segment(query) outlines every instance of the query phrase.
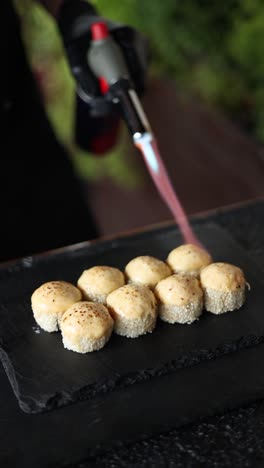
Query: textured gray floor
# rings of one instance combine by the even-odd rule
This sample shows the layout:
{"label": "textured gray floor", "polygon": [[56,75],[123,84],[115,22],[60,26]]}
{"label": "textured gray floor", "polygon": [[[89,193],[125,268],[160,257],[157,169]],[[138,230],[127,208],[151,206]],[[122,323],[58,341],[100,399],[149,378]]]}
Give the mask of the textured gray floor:
{"label": "textured gray floor", "polygon": [[74,468],[98,467],[103,468],[128,467],[176,467],[180,468],[193,467],[208,467],[212,468],[233,467],[263,467],[264,455],[264,409],[263,404],[257,403],[248,407],[232,411],[228,414],[203,420],[194,425],[164,434],[130,445],[104,453],[101,457],[87,459],[86,461],[74,466]]}

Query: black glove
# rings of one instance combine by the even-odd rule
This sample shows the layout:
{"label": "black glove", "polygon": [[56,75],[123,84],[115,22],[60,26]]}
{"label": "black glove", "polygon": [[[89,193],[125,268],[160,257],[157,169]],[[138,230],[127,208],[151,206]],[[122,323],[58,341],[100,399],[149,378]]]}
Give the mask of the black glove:
{"label": "black glove", "polygon": [[[98,80],[89,67],[87,59],[87,55],[91,42],[91,25],[103,20],[107,25],[110,33],[115,42],[119,45],[125,60],[133,86],[139,95],[144,94],[147,68],[149,59],[148,46],[146,39],[131,27],[114,23],[99,16],[94,8],[84,0],[66,0],[61,8],[58,18],[58,22],[70,67],[76,81],[76,143],[84,149],[95,152],[102,152],[115,143],[116,132],[119,115],[115,105],[102,94]],[[101,144],[104,138],[105,144]]]}

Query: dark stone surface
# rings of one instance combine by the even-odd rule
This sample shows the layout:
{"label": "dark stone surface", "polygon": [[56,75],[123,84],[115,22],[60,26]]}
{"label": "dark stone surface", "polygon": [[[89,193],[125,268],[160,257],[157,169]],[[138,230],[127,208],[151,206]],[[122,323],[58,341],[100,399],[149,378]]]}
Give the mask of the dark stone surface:
{"label": "dark stone surface", "polygon": [[59,278],[76,282],[83,269],[93,265],[106,264],[123,268],[131,258],[144,254],[151,254],[163,259],[167,257],[169,251],[181,243],[181,239],[174,225],[109,242],[101,242],[66,252],[37,257],[28,262],[24,260],[16,262],[12,266],[0,268],[1,295],[0,310],[0,338],[2,342],[0,353],[1,358],[21,408],[27,412],[39,412],[56,408],[75,401],[91,398],[97,395],[135,384],[188,367],[209,359],[214,359],[247,347],[253,346],[264,341],[264,317],[262,313],[262,284],[258,278],[256,266],[240,247],[224,230],[210,224],[196,228],[197,234],[216,260],[229,262],[238,265],[244,270],[247,280],[252,286],[252,291],[247,294],[246,304],[238,311],[220,316],[204,313],[200,320],[190,326],[176,325],[172,326],[159,321],[154,332],[135,340],[131,340],[113,335],[108,345],[99,352],[82,355],[65,350],[62,344],[60,333],[47,333],[36,329],[30,303],[31,292],[39,285],[48,279],[52,280]]}
{"label": "dark stone surface", "polygon": [[[167,379],[177,379],[178,373],[153,379],[142,385],[133,385],[125,389],[121,389],[97,399],[94,405],[89,402],[78,403],[58,410],[37,415],[29,415],[21,412],[4,376],[0,372],[1,391],[0,424],[0,459],[3,466],[63,466],[76,463],[70,466],[208,466],[263,466],[264,461],[263,444],[263,411],[261,402],[249,405],[253,400],[260,401],[264,395],[264,379],[263,370],[264,346],[259,346],[217,359],[219,365],[215,366],[216,360],[208,361],[188,369],[181,370],[181,394],[192,412],[193,418],[186,417],[186,412],[181,400],[176,398],[173,392],[160,394],[167,387],[162,383]],[[199,224],[213,220],[230,230],[231,234],[238,238],[244,248],[250,247],[248,252],[256,262],[262,262],[264,254],[261,244],[264,237],[264,202],[219,213],[196,220]],[[116,400],[113,408],[118,408],[114,422],[102,417],[107,410],[109,395]],[[136,444],[124,442],[124,426],[131,440],[137,439]],[[225,414],[221,416],[222,407],[218,405],[219,399],[225,400]],[[140,398],[147,390],[149,394],[148,405],[144,404],[144,399]],[[118,447],[111,449],[107,446],[110,441],[118,441]],[[195,389],[190,384],[194,372],[197,375]],[[182,426],[182,428],[168,432],[170,428]],[[244,390],[248,390],[247,401],[244,397]],[[200,421],[194,425],[189,424],[196,419]],[[149,438],[151,432],[158,434]],[[77,462],[86,458],[87,462]],[[101,445],[96,453],[95,447]],[[239,407],[234,411],[229,411],[235,407]],[[109,405],[108,410],[114,409]],[[90,417],[91,424],[87,424]]]}
{"label": "dark stone surface", "polygon": [[[7,382],[1,379],[1,396],[2,400],[0,433],[1,447],[0,454],[1,466],[22,468],[26,467],[59,466],[74,463],[89,456],[100,462],[102,454],[114,444],[117,461],[120,456],[120,466],[126,466],[126,456],[139,456],[132,449],[134,440],[140,441],[142,461],[146,466],[149,460],[155,461],[155,451],[150,455],[152,443],[148,436],[167,432],[172,428],[184,426],[203,417],[221,413],[224,407],[228,413],[232,408],[260,399],[264,394],[264,376],[263,369],[264,346],[241,351],[219,359],[217,367],[213,359],[191,368],[183,369],[180,376],[176,372],[138,385],[134,385],[96,398],[91,402],[85,401],[64,407],[58,410],[33,415],[22,412],[10,392]],[[172,457],[174,440],[172,436],[170,456]],[[222,446],[220,438],[219,450],[225,451],[226,445]],[[194,453],[197,458],[200,452],[194,449]]]}
{"label": "dark stone surface", "polygon": [[208,467],[212,468],[235,467],[263,467],[264,449],[263,437],[264,427],[264,406],[260,401],[253,405],[227,412],[226,414],[204,419],[195,424],[155,436],[133,444],[125,444],[121,447],[107,451],[99,457],[90,456],[85,462],[67,466],[67,468],[111,468],[132,466],[137,467],[154,467],[201,468]]}

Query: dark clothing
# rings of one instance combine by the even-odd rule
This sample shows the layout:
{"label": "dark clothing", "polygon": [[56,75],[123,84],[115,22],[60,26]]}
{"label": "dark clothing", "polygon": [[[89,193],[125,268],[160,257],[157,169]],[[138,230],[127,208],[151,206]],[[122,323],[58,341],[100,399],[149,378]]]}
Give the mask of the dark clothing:
{"label": "dark clothing", "polygon": [[83,241],[96,236],[96,229],[84,198],[80,184],[74,174],[73,167],[66,152],[57,141],[46,116],[36,84],[26,59],[20,34],[20,25],[10,0],[2,0],[0,8],[1,25],[0,32],[0,49],[1,53],[0,82],[1,129],[0,152],[0,193],[1,215],[0,240],[0,261],[26,255]]}

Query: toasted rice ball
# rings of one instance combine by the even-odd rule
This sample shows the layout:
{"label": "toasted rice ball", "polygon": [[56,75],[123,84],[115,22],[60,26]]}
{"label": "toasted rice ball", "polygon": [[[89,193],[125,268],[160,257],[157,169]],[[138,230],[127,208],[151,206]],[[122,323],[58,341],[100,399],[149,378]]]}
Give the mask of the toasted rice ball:
{"label": "toasted rice ball", "polygon": [[34,291],[31,297],[31,305],[34,317],[39,326],[44,330],[48,332],[53,332],[58,330],[61,317],[68,307],[81,300],[81,293],[79,289],[72,284],[64,281],[51,281],[41,285],[39,288]]}
{"label": "toasted rice ball", "polygon": [[204,298],[206,310],[215,314],[220,314],[240,308],[245,303],[245,296],[246,282],[243,271],[239,267],[227,263],[219,262],[217,263],[213,263],[202,270],[200,277],[202,287],[204,291]]}
{"label": "toasted rice ball", "polygon": [[200,273],[200,270],[208,265],[213,261],[209,253],[205,250],[195,245],[189,244],[184,244],[172,250],[168,255],[167,262],[171,268],[174,273],[179,273],[186,274],[198,277]]}
{"label": "toasted rice ball", "polygon": [[194,321],[201,315],[203,307],[203,293],[198,280],[192,276],[177,274],[175,274],[159,282],[155,289],[155,293],[159,301],[158,313],[162,320],[171,323],[191,324]]}
{"label": "toasted rice ball", "polygon": [[67,349],[80,353],[85,353],[98,350],[105,346],[110,338],[113,328],[114,322],[107,309],[103,304],[96,303],[85,301],[81,301],[71,306],[63,315],[61,321],[61,329],[63,345]]}
{"label": "toasted rice ball", "polygon": [[132,338],[134,338],[147,333],[148,332],[152,332],[156,324],[157,312],[156,307],[157,305],[155,297],[151,290],[144,286],[128,284],[110,293],[107,299],[107,305],[111,314],[114,319],[114,329],[117,334]]}
{"label": "toasted rice ball", "polygon": [[108,294],[125,284],[125,278],[123,272],[116,268],[108,266],[95,266],[91,268],[84,271],[83,272],[78,280],[77,284],[80,290],[82,291],[84,299],[105,304],[106,304],[106,299]]}
{"label": "toasted rice ball", "polygon": [[140,285],[144,285],[149,287],[154,288],[157,283],[161,280],[171,275],[172,273],[170,267],[164,262],[154,257],[148,256],[140,256],[133,259],[126,265],[125,269],[125,273],[129,283],[132,283]]}

